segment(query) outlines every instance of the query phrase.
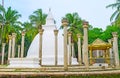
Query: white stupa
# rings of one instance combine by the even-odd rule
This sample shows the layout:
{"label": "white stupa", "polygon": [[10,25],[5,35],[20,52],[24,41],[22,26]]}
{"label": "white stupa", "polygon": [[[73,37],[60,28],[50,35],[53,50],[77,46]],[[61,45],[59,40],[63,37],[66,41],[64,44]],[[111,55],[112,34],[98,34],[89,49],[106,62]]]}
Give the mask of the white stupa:
{"label": "white stupa", "polygon": [[[43,40],[42,45],[42,65],[55,65],[55,39],[54,30],[57,29],[55,23],[54,24],[54,19],[50,10],[49,11],[48,15],[46,19],[46,24],[41,27],[44,29],[42,40]],[[10,61],[10,65],[7,67],[22,67],[35,68],[40,67],[39,62],[39,33],[38,33],[33,40],[28,50],[26,58],[11,58]],[[63,34],[62,36],[63,32],[62,34],[60,30],[58,34],[58,57],[57,62],[58,60],[58,65],[63,65],[64,63],[64,54],[63,39]],[[72,64],[74,65],[78,64],[77,60],[76,58],[72,58]],[[68,60],[69,62],[69,59]]]}

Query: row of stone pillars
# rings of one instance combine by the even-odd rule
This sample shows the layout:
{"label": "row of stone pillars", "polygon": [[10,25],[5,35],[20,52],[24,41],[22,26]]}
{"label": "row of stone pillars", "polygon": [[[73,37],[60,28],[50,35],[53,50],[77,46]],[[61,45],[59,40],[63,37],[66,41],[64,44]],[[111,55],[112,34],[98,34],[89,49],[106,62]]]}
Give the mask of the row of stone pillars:
{"label": "row of stone pillars", "polygon": [[[84,55],[85,56],[82,56],[86,58],[83,58],[86,68],[88,68],[89,64],[88,59],[88,32],[87,34],[88,30],[88,22],[84,21],[83,25],[84,31],[84,35],[83,37],[84,41],[83,42],[84,46],[83,44],[84,53],[83,51]],[[67,19],[63,19],[62,22],[62,24],[64,28],[64,70],[66,70],[67,72],[68,68],[68,57],[67,44],[67,29],[68,23]],[[78,40],[78,62],[80,66],[82,63],[81,47],[81,35],[79,34],[77,34]],[[69,59],[70,61],[69,62],[71,65],[71,32],[68,32],[68,37],[69,51],[69,57],[70,55]]]}
{"label": "row of stone pillars", "polygon": [[[39,49],[39,55],[40,61],[39,62],[41,66],[42,64],[42,37],[44,30],[45,29],[40,29],[39,32],[40,37],[39,40],[39,46],[40,44]],[[54,30],[55,40],[55,65],[57,65],[57,61],[58,55],[57,57],[58,53],[58,30],[56,29]]]}
{"label": "row of stone pillars", "polygon": [[[80,66],[82,63],[83,61],[86,68],[87,70],[89,67],[89,59],[88,54],[89,56],[88,51],[88,22],[84,21],[83,24],[83,29],[84,33],[83,38],[83,49],[82,50],[83,52],[81,52],[81,41],[80,37],[82,36],[79,34],[77,34],[78,40],[78,62]],[[64,28],[64,70],[68,70],[68,58],[67,43],[67,29],[68,23],[67,19],[63,19],[62,22],[62,24]],[[113,37],[113,45],[114,59],[116,67],[119,67],[119,60],[118,45],[118,37],[117,32],[114,32],[112,33]],[[70,54],[69,61],[70,59],[69,63],[71,64],[71,32],[68,32],[68,37],[69,51],[69,56]],[[82,57],[81,53],[84,55]]]}
{"label": "row of stone pillars", "polygon": [[119,57],[118,44],[118,37],[117,32],[112,32],[113,38],[112,39],[108,39],[109,44],[113,45],[112,46],[109,50],[109,54],[106,56],[109,56],[111,58],[110,61],[111,64],[117,66],[115,67],[119,67],[120,63],[119,62]]}
{"label": "row of stone pillars", "polygon": [[[62,19],[62,24],[64,27],[64,43],[63,41],[64,45],[64,70],[67,70],[68,68],[68,49],[69,51],[69,62],[70,66],[72,62],[71,59],[72,61],[71,54],[73,58],[73,55],[72,50],[74,50],[70,48],[72,48],[71,37],[72,33],[71,32],[67,32],[67,29],[68,23],[66,19],[64,19],[63,21]],[[57,61],[58,55],[57,57],[58,53],[58,45],[57,47],[58,43],[58,30],[54,30],[55,40],[55,65],[57,65]],[[39,45],[39,51],[40,65],[42,65],[42,39],[43,31],[45,30],[41,29],[39,31],[40,37],[39,41],[40,39],[39,43],[40,47]],[[82,58],[81,53],[81,35],[79,34],[77,34],[78,40],[78,51],[79,51],[78,55],[79,59],[78,58],[79,61],[80,66],[82,63],[81,56]],[[68,48],[67,46],[69,44]],[[68,42],[68,44],[66,43]]]}
{"label": "row of stone pillars", "polygon": [[111,64],[117,66],[115,67],[119,67],[119,58],[118,45],[118,37],[117,32],[112,32],[113,38],[112,39],[108,39],[108,42],[112,45],[114,46],[110,48],[109,51],[109,55],[111,59],[110,62]]}
{"label": "row of stone pillars", "polygon": [[[42,37],[44,30],[45,29],[40,29],[39,32],[40,37],[39,35],[40,39],[39,37],[39,46],[40,44],[39,49],[39,55],[40,61],[39,62],[41,66],[42,64]],[[56,29],[54,30],[55,40],[55,65],[57,65],[58,60],[57,62],[58,55],[57,57],[58,53],[58,30]]]}
{"label": "row of stone pillars", "polygon": [[[15,47],[16,43],[15,45],[16,40],[15,42],[16,38],[16,33],[12,33],[12,35],[8,35],[9,42],[8,47],[8,61],[10,57],[11,58],[15,58]],[[18,46],[18,58],[21,58],[19,57],[23,58],[24,56],[24,40],[25,32],[23,30],[22,35],[21,47],[21,49],[19,44]],[[1,63],[3,66],[4,62],[5,50],[5,47],[6,43],[2,43],[2,59]],[[21,50],[21,56],[20,53],[20,48]]]}
{"label": "row of stone pillars", "polygon": [[[65,19],[63,19],[62,22],[62,24],[64,28],[64,43],[63,41],[64,45],[64,70],[66,70],[67,72],[68,68],[68,50],[69,52],[69,63],[71,66],[72,61],[71,54],[72,50],[71,52],[71,44],[72,46],[71,41],[71,37],[72,33],[71,32],[67,32],[68,21]],[[83,55],[87,55],[84,57],[86,57],[85,60],[85,64],[88,68],[88,63],[89,65],[87,58],[88,60],[87,56],[88,58],[88,41],[87,36],[88,38],[87,33],[87,29],[88,25],[87,27],[88,23],[86,22],[85,21],[83,25],[84,29],[84,49],[87,49],[83,51],[86,51],[84,52],[85,54]],[[78,60],[80,66],[82,63],[81,47],[81,35],[79,34],[77,34],[78,40]],[[40,29],[39,34],[40,32],[40,41],[38,42],[40,42],[39,46],[40,44],[39,51],[40,49],[39,53],[40,61],[40,65],[43,65],[41,64],[42,62],[42,39],[43,29]],[[57,44],[58,46],[57,42],[58,30],[54,30],[55,38],[55,65],[57,65],[57,56],[58,58],[57,54],[58,50],[57,52],[58,49]],[[68,47],[66,46],[68,45]],[[68,44],[67,43],[68,41]]]}

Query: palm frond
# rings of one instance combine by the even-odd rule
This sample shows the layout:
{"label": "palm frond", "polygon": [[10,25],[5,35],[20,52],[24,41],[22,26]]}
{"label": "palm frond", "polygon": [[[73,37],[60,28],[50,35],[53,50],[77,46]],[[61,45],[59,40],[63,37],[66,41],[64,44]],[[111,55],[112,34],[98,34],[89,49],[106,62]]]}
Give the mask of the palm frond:
{"label": "palm frond", "polygon": [[29,16],[29,18],[32,24],[34,24],[38,29],[38,27],[43,25],[43,23],[44,25],[46,21],[45,20],[47,16],[47,15],[42,12],[42,9],[37,9],[39,10],[34,11],[32,15]]}
{"label": "palm frond", "polygon": [[113,21],[119,13],[117,9],[112,15],[110,18],[110,21]]}
{"label": "palm frond", "polygon": [[112,9],[118,7],[120,7],[120,2],[118,3],[111,4],[107,6],[105,7],[107,8],[112,7]]}
{"label": "palm frond", "polygon": [[5,13],[5,9],[1,4],[0,6],[0,12],[1,12]]}

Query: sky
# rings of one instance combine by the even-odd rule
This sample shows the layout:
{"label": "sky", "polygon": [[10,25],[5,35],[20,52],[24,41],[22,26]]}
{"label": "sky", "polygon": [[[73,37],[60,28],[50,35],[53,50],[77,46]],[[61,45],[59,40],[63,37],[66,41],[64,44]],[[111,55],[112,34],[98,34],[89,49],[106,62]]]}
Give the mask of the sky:
{"label": "sky", "polygon": [[81,18],[88,21],[90,25],[92,25],[94,27],[98,27],[104,29],[106,28],[106,26],[111,24],[110,21],[110,17],[114,11],[114,10],[110,8],[106,8],[106,6],[110,4],[115,2],[115,0],[4,0],[4,5],[6,9],[7,7],[11,6],[13,10],[14,9],[18,11],[22,16],[20,19],[22,22],[28,21],[29,14],[30,16],[34,11],[38,9],[42,9],[44,13],[46,13],[47,14],[49,10],[50,7],[53,14],[54,18],[56,20],[56,24],[58,28],[61,24],[61,20],[63,16],[64,17],[66,13],[72,13],[77,12]]}

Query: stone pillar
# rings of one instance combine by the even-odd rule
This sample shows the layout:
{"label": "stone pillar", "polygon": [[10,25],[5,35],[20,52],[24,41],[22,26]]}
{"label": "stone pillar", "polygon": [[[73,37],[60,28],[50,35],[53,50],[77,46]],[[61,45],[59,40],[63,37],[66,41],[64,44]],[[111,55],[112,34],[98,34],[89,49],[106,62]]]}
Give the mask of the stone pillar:
{"label": "stone pillar", "polygon": [[82,60],[81,57],[82,59],[81,52],[81,35],[79,34],[77,34],[78,40],[78,61],[80,66],[82,64]]}
{"label": "stone pillar", "polygon": [[1,64],[3,65],[4,64],[4,60],[5,48],[6,43],[2,43],[2,59]]}
{"label": "stone pillar", "polygon": [[73,41],[71,45],[72,45],[72,58],[76,57],[75,56],[74,44]]}
{"label": "stone pillar", "polygon": [[39,55],[40,61],[40,65],[42,65],[42,37],[44,29],[39,29],[39,35],[40,33],[39,40]]}
{"label": "stone pillar", "polygon": [[117,32],[112,32],[113,38],[113,49],[115,62],[116,67],[119,67],[119,59],[118,46],[118,37]]}
{"label": "stone pillar", "polygon": [[84,55],[83,58],[84,56],[84,63],[87,69],[89,68],[88,55],[88,22],[84,21],[83,23],[84,33],[84,37],[83,35],[84,39],[83,37],[84,41],[83,39],[84,46],[83,44],[84,49],[84,53],[83,51]]}
{"label": "stone pillar", "polygon": [[16,33],[12,33],[12,58],[16,57],[15,56],[15,43]]}
{"label": "stone pillar", "polygon": [[10,35],[8,35],[9,40],[8,53],[8,61],[11,56],[11,49],[12,45],[11,47],[12,43],[12,36]]}
{"label": "stone pillar", "polygon": [[22,35],[21,48],[21,58],[25,57],[24,56],[24,41],[25,35],[25,31],[22,31]]}
{"label": "stone pillar", "polygon": [[84,43],[83,42],[84,38],[82,41],[82,64],[84,64],[84,57],[85,59],[84,54]]}
{"label": "stone pillar", "polygon": [[[110,60],[110,64],[113,64],[113,57],[112,48],[109,49]],[[109,44],[113,45],[112,44],[112,40],[110,39],[108,39]]]}
{"label": "stone pillar", "polygon": [[67,45],[67,30],[68,22],[66,18],[62,19],[62,25],[64,28],[64,70],[67,71],[68,69],[68,58]]}
{"label": "stone pillar", "polygon": [[71,37],[72,33],[70,32],[68,32],[68,41],[69,47],[68,45],[69,53],[69,65],[73,64],[72,63],[72,58],[71,57],[72,53],[72,49],[71,44],[72,46],[71,41]]}
{"label": "stone pillar", "polygon": [[57,62],[58,58],[58,30],[54,30],[55,40],[55,65],[57,65],[58,61]]}
{"label": "stone pillar", "polygon": [[20,45],[18,45],[18,58],[20,58]]}

